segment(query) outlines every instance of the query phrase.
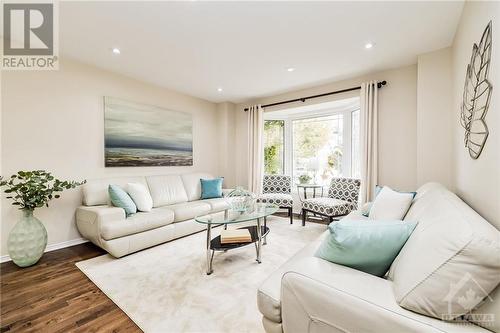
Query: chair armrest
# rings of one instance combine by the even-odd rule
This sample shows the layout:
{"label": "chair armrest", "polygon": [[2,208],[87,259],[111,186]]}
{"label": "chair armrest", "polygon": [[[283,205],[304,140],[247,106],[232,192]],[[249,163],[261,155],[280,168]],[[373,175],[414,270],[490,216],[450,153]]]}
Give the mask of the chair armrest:
{"label": "chair armrest", "polygon": [[102,239],[100,235],[100,227],[103,222],[124,220],[126,217],[124,209],[118,207],[104,206],[82,206],[76,209],[76,221],[78,230],[83,236],[99,246],[103,246],[101,244]]}

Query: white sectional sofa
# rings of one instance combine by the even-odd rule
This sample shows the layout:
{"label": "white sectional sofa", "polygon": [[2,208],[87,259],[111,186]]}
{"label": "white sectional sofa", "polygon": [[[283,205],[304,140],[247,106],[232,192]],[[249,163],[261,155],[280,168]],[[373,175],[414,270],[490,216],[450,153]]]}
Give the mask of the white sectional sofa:
{"label": "white sectional sofa", "polygon": [[[301,250],[266,280],[258,290],[257,299],[259,309],[263,316],[263,325],[267,333],[344,332],[383,333],[418,332],[500,332],[500,285],[493,290],[473,313],[479,315],[464,323],[449,322],[401,308],[401,294],[405,296],[415,292],[423,294],[426,290],[429,296],[417,298],[422,309],[432,310],[432,302],[445,302],[453,286],[460,286],[460,281],[470,273],[480,282],[482,277],[491,279],[492,275],[500,278],[500,232],[481,217],[455,195],[438,184],[429,183],[419,189],[405,220],[418,221],[418,225],[392,265],[385,279],[317,258],[314,254],[326,232],[318,239]],[[469,250],[469,244],[484,245],[484,252],[480,253],[481,259]],[[477,318],[481,319],[485,315],[494,316],[493,321],[471,323]],[[365,218],[357,211],[348,215],[346,219]],[[466,272],[458,268],[465,262],[473,263]],[[451,266],[445,274],[441,270],[444,265]],[[449,249],[463,249],[453,255]],[[475,265],[477,259],[485,266]],[[437,283],[435,277],[440,277],[441,284]]]}
{"label": "white sectional sofa", "polygon": [[[76,210],[76,221],[78,230],[83,236],[115,257],[119,257],[184,236],[203,230],[207,227],[193,220],[195,216],[222,212],[230,207],[224,198],[201,200],[201,188],[200,179],[213,179],[212,175],[205,173],[190,173],[192,174],[113,178],[88,181],[83,187],[83,205]],[[109,201],[108,186],[113,184],[125,187],[127,183],[142,183],[148,188],[153,200],[153,209],[149,212],[139,212],[127,218],[123,209],[112,206]]]}

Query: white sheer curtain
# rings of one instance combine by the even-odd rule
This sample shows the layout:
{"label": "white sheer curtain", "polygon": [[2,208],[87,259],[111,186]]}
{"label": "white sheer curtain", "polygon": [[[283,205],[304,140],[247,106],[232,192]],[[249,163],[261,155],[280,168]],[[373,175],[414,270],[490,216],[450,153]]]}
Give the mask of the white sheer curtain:
{"label": "white sheer curtain", "polygon": [[263,129],[264,127],[263,110],[259,104],[254,106],[251,106],[247,112],[248,122],[249,143],[248,146],[248,190],[258,195],[262,193],[262,185],[264,164],[263,159]]}
{"label": "white sheer curtain", "polygon": [[371,81],[361,84],[360,102],[361,106],[360,129],[360,146],[361,180],[360,201],[361,205],[373,199],[373,193],[378,181],[378,90],[377,81]]}

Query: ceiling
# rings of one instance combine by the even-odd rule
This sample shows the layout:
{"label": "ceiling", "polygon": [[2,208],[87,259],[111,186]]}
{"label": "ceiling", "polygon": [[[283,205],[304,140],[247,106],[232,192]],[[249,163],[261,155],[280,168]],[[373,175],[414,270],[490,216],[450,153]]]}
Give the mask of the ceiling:
{"label": "ceiling", "polygon": [[[135,78],[215,102],[229,101],[241,102],[377,71],[416,63],[416,56],[451,45],[464,2],[208,2],[200,1],[178,2],[60,2],[60,49],[62,56],[66,56]],[[116,56],[110,50],[116,46],[122,53]],[[369,42],[376,43],[372,49],[365,49],[364,45]],[[292,73],[286,70],[290,67],[296,68]]]}

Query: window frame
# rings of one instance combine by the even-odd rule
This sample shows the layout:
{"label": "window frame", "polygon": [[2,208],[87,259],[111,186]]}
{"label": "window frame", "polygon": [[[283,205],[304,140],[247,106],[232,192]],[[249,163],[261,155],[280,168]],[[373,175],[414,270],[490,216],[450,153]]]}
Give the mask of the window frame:
{"label": "window frame", "polygon": [[344,177],[351,177],[353,169],[352,168],[352,116],[353,112],[360,110],[360,105],[343,109],[342,110],[329,108],[321,110],[312,110],[301,113],[284,116],[273,116],[272,112],[264,113],[264,121],[269,120],[280,120],[284,121],[284,142],[283,146],[284,170],[284,175],[290,175],[294,180],[293,163],[293,121],[331,116],[342,114],[343,118],[343,144],[344,148],[342,161],[343,169],[348,170],[348,174],[344,173]]}
{"label": "window frame", "polygon": [[[286,174],[286,169],[285,165],[286,161],[286,153],[287,149],[285,144],[286,140],[285,135],[286,135],[286,131],[285,127],[286,125],[286,121],[283,119],[269,119],[264,117],[264,124],[266,121],[279,120],[277,121],[282,121],[284,122],[283,131],[283,138],[282,136],[283,142],[283,149],[282,160],[283,174]],[[263,169],[265,174],[265,155],[263,159],[264,164]],[[265,149],[265,142],[263,142],[263,149]],[[263,153],[264,155],[264,150]]]}

